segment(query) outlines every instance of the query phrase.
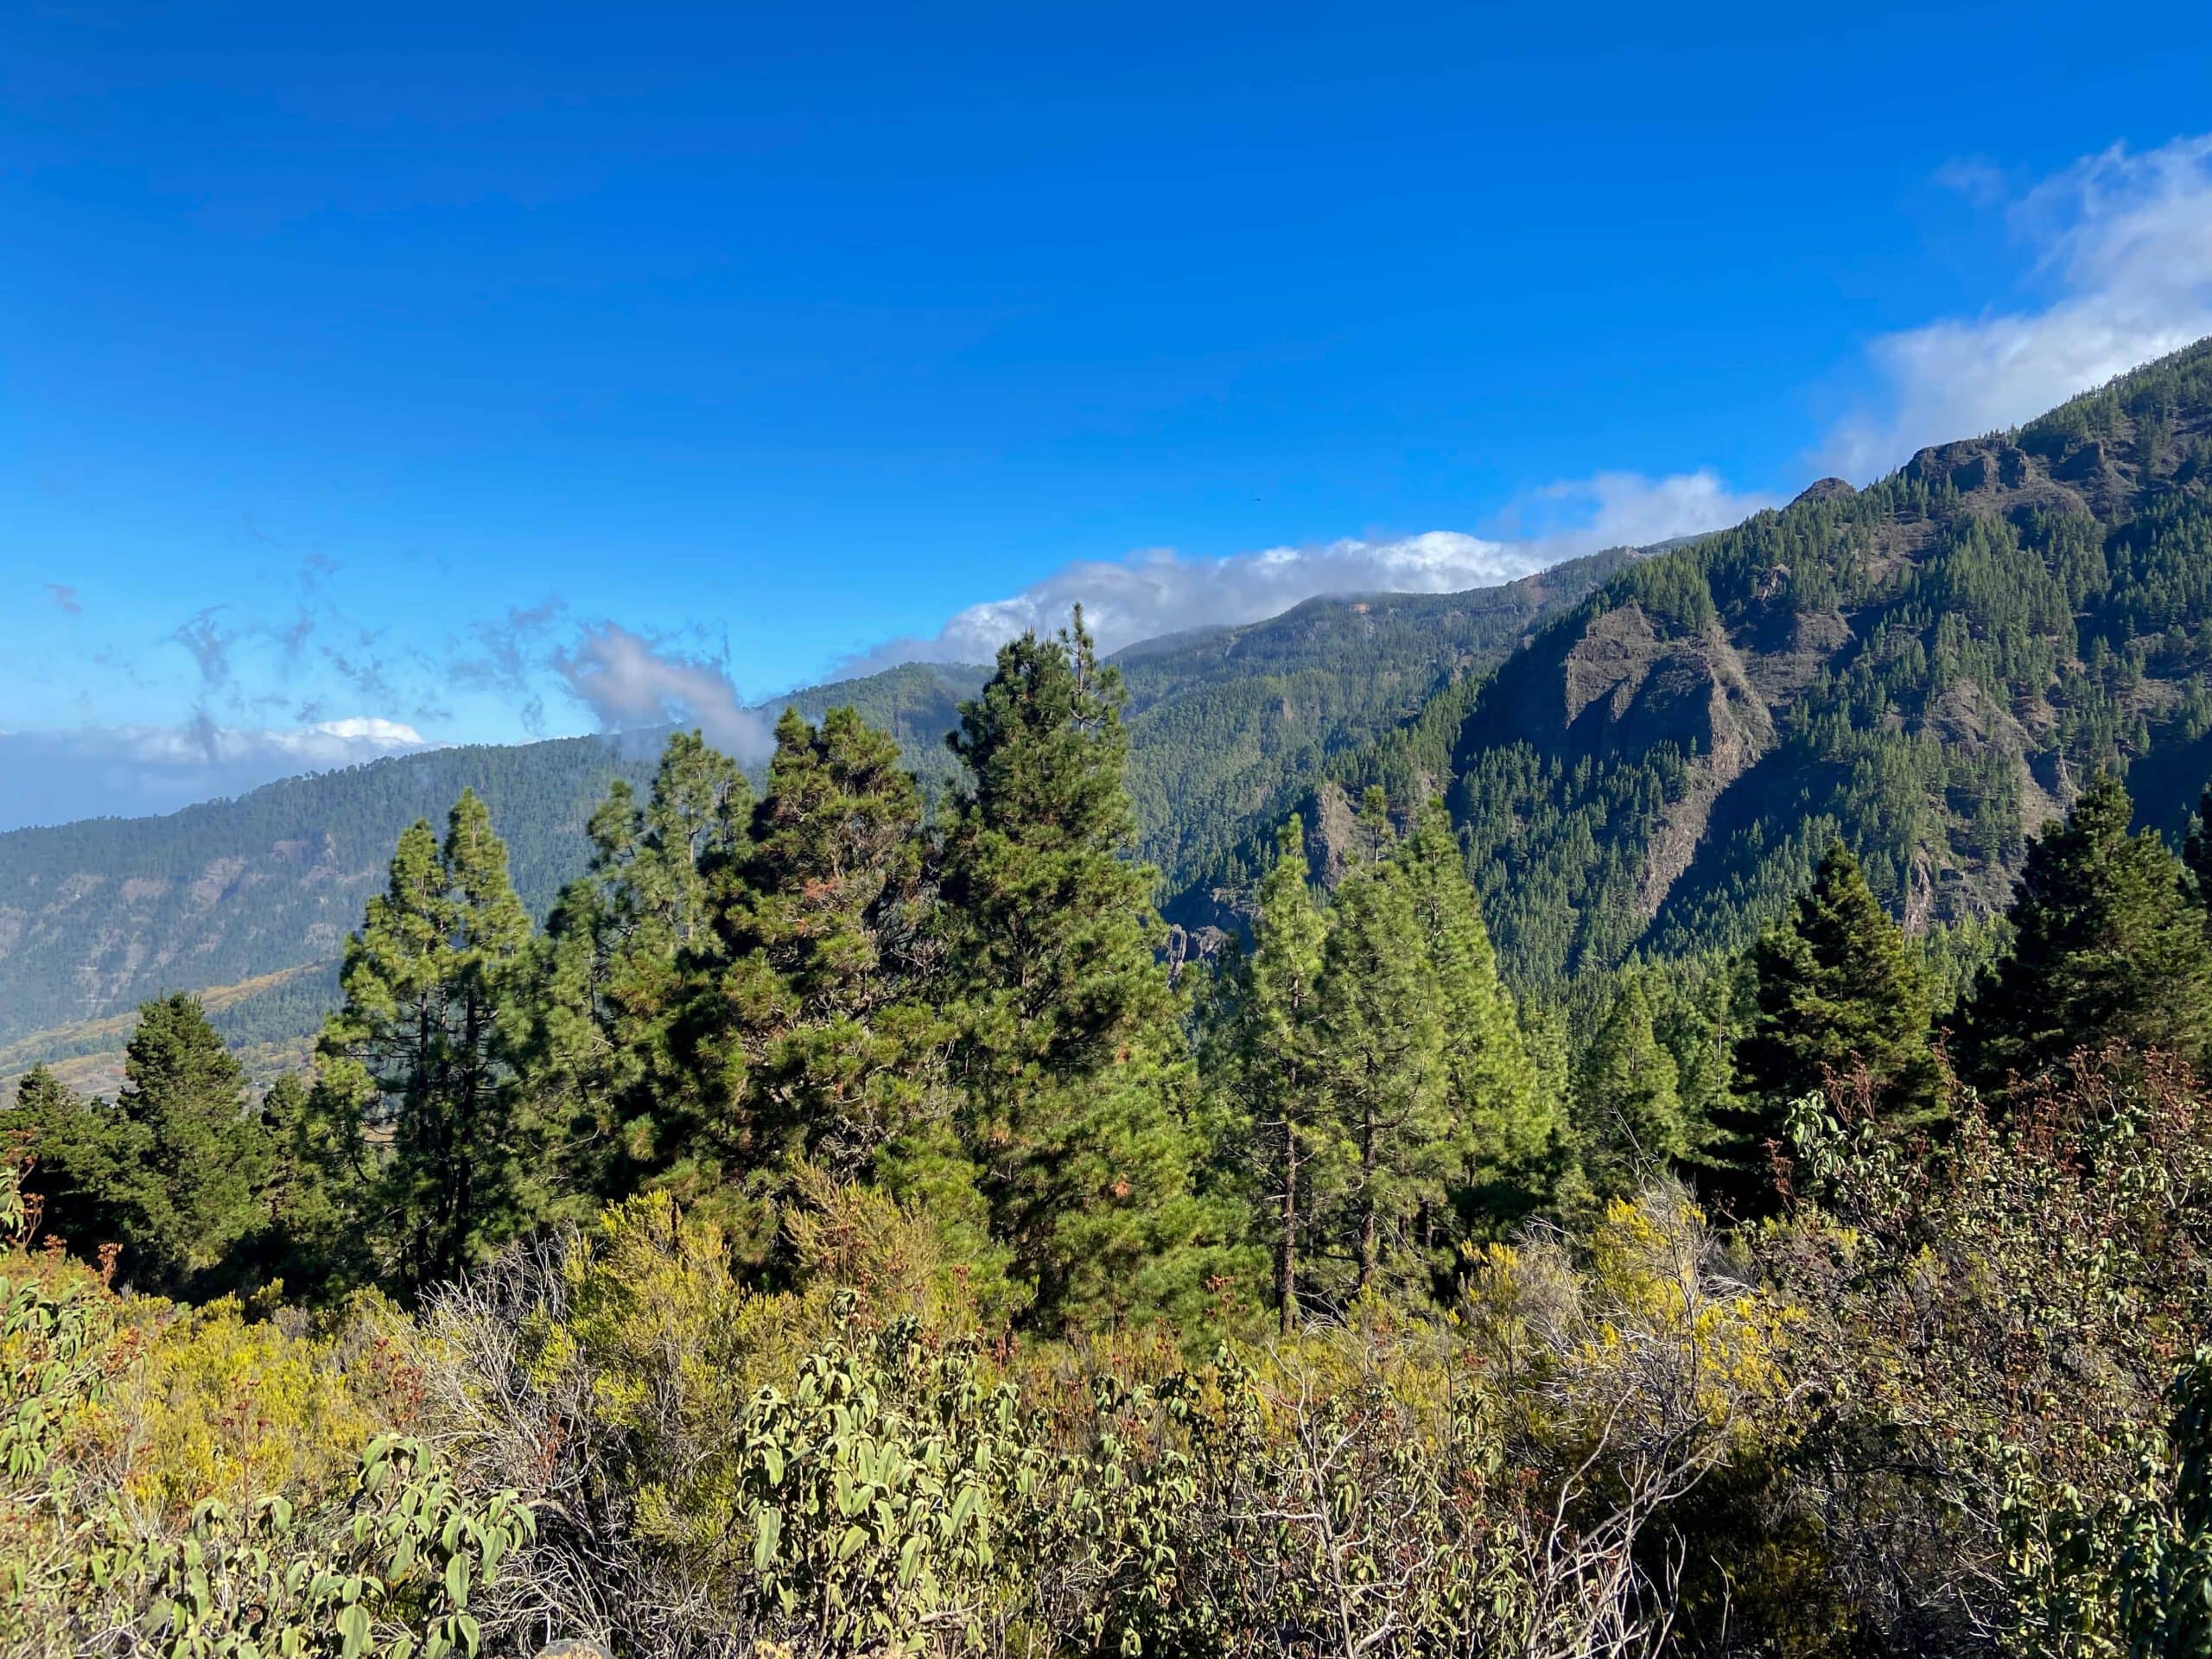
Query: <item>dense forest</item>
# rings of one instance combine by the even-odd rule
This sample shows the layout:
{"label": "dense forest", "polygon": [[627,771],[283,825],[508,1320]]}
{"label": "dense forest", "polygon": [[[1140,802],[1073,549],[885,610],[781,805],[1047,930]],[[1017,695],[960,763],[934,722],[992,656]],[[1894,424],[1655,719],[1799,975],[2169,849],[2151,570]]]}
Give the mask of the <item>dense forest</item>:
{"label": "dense forest", "polygon": [[1013,640],[959,709],[932,791],[896,734],[849,705],[785,714],[760,777],[683,731],[577,816],[572,880],[533,907],[491,798],[471,789],[400,832],[352,925],[309,1063],[262,1089],[194,995],[146,1000],[111,1091],[34,1067],[0,1123],[0,1651],[188,1656],[524,1654],[575,1637],[620,1655],[2131,1656],[2212,1649],[2212,763],[2180,783],[2196,735],[2193,563],[2206,490],[2202,347],[2049,416],[1853,494],[1824,490],[1729,534],[1614,568],[1488,678],[1465,663],[1386,716],[1423,671],[1330,706],[1386,729],[1247,785],[1268,833],[1221,830],[1211,931],[1168,925],[1130,788],[1135,696],[1083,630]]}

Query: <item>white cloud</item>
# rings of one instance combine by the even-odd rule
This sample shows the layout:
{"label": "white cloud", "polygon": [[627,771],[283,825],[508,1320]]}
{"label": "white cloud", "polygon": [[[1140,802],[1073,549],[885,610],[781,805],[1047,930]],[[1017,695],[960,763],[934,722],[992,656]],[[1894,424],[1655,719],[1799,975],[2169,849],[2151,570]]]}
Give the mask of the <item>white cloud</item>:
{"label": "white cloud", "polygon": [[181,726],[90,728],[0,734],[0,830],[35,823],[57,823],[92,816],[130,816],[168,812],[196,801],[240,793],[286,776],[348,766],[433,747],[413,727],[378,717],[353,717],[282,729],[247,729],[219,726],[203,715]]}
{"label": "white cloud", "polygon": [[[1880,338],[1869,349],[1883,391],[1874,407],[1855,412],[1832,430],[1821,451],[1827,467],[1860,481],[1897,466],[1919,447],[2018,425],[2082,391],[2212,334],[2212,137],[2201,135],[2139,153],[2116,147],[2082,160],[2011,200],[2005,213],[2013,233],[2034,252],[2037,275],[2056,291],[2044,308],[1947,320]],[[1994,175],[1979,165],[1962,175],[1986,192]]]}
{"label": "white cloud", "polygon": [[550,664],[572,696],[591,711],[605,730],[616,731],[637,726],[686,723],[698,726],[707,741],[747,765],[763,760],[773,750],[772,733],[766,721],[743,704],[726,671],[707,658],[686,654],[664,640],[650,639],[609,620],[585,626],[574,646],[554,652]]}
{"label": "white cloud", "polygon": [[1733,524],[1771,500],[1730,492],[1709,470],[1659,478],[1615,471],[1550,486],[1531,496],[1528,512],[1544,522],[1534,534],[1509,541],[1443,529],[1395,539],[1345,538],[1307,548],[1284,546],[1214,559],[1192,558],[1166,549],[1145,550],[1120,561],[1080,561],[1065,565],[1014,596],[966,607],[934,634],[895,639],[850,659],[844,671],[861,673],[910,660],[988,662],[1000,645],[1027,630],[1060,626],[1078,602],[1103,652],[1188,628],[1258,621],[1319,594],[1388,592],[1447,593],[1496,585],[1602,547],[1646,544]]}
{"label": "white cloud", "polygon": [[1733,525],[1778,500],[1763,493],[1734,493],[1709,468],[1691,473],[1654,477],[1630,472],[1601,472],[1585,479],[1556,482],[1536,493],[1539,503],[1567,503],[1573,522],[1525,544],[1537,569],[1580,554],[1611,547],[1641,547]]}
{"label": "white cloud", "polygon": [[1138,640],[1205,625],[1241,623],[1275,614],[1318,593],[1385,591],[1445,592],[1509,580],[1528,568],[1509,545],[1458,532],[1439,531],[1386,542],[1348,538],[1309,548],[1280,547],[1222,558],[1191,558],[1167,549],[1145,550],[1120,561],[1080,561],[1064,566],[1013,596],[972,605],[957,613],[933,636],[893,640],[855,659],[849,667],[862,672],[907,659],[988,662],[1000,645],[1031,628],[1042,632],[1063,625],[1077,602],[1103,651],[1110,651]]}

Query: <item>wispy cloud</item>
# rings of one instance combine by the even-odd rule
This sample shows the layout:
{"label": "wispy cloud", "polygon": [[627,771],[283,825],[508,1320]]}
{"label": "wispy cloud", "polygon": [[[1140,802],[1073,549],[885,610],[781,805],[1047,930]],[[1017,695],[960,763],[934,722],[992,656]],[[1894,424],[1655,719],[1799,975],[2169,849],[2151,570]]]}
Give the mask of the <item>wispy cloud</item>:
{"label": "wispy cloud", "polygon": [[1661,478],[1617,471],[1558,483],[1532,493],[1510,517],[1530,526],[1528,533],[1503,539],[1442,529],[1392,539],[1344,538],[1308,546],[1282,546],[1217,558],[1192,557],[1167,549],[1146,550],[1121,559],[1072,562],[1011,596],[966,607],[932,634],[895,639],[848,659],[842,672],[867,672],[906,660],[988,662],[999,645],[1026,630],[1056,627],[1079,602],[1103,651],[1192,627],[1258,621],[1317,595],[1382,592],[1446,593],[1495,585],[1606,546],[1640,545],[1731,525],[1772,501],[1764,496],[1732,492],[1709,470]]}
{"label": "wispy cloud", "polygon": [[203,698],[230,686],[232,678],[231,652],[238,636],[223,626],[219,619],[223,607],[216,606],[203,609],[172,631],[168,640],[184,648],[193,658],[199,671]]}
{"label": "wispy cloud", "polygon": [[532,607],[510,608],[499,620],[473,622],[468,628],[468,641],[449,655],[446,671],[456,683],[505,695],[514,702],[525,729],[537,735],[545,730],[545,708],[541,684],[548,661],[547,639],[567,609],[564,601],[554,597]]}
{"label": "wispy cloud", "polygon": [[[53,779],[73,766],[83,810],[153,810],[281,774],[413,747],[455,693],[493,693],[533,733],[575,723],[547,712],[571,704],[604,730],[686,722],[748,762],[766,753],[771,734],[739,693],[727,654],[689,632],[670,634],[573,614],[556,598],[459,626],[449,638],[388,639],[358,626],[329,591],[337,566],[317,553],[300,562],[294,602],[266,616],[245,601],[209,605],[163,637],[192,661],[191,716],[176,725],[0,736],[0,767],[13,767],[0,820],[20,822],[67,791]],[[1917,446],[2016,424],[2113,374],[2212,333],[2212,134],[2137,152],[2115,146],[2040,181],[2024,181],[1980,158],[1948,165],[1941,181],[1995,217],[2024,251],[2037,300],[1883,335],[1866,347],[1870,395],[1815,445],[1822,468],[1863,480],[1902,461]],[[1658,476],[1609,469],[1529,491],[1502,513],[1462,528],[1344,537],[1205,557],[1162,547],[1065,564],[1012,593],[954,609],[935,628],[880,644],[846,661],[844,671],[866,671],[905,660],[982,660],[1024,629],[1057,626],[1079,602],[1107,650],[1182,629],[1259,620],[1319,594],[1388,591],[1439,593],[1493,585],[1605,546],[1651,544],[1735,524],[1774,499],[1735,489],[1710,469]],[[75,588],[52,582],[44,589],[62,613],[82,612]],[[137,680],[134,664],[111,651],[94,658]],[[296,725],[279,729],[266,711],[280,696]],[[347,709],[379,710],[377,718],[324,719]]]}
{"label": "wispy cloud", "polygon": [[59,823],[92,815],[130,815],[167,812],[193,802],[239,793],[289,775],[344,766],[433,747],[415,728],[400,721],[369,717],[328,721],[292,728],[243,728],[219,725],[201,712],[176,727],[119,727],[0,733],[0,830],[35,823]]}
{"label": "wispy cloud", "polygon": [[2212,136],[2198,136],[2137,153],[2119,146],[2088,157],[2024,191],[2011,190],[1986,162],[1954,164],[1942,178],[1975,200],[2001,202],[2010,230],[2031,253],[2037,276],[2054,295],[2043,307],[1944,320],[1880,338],[1869,349],[1880,393],[1830,431],[1819,453],[1828,467],[1860,481],[1899,464],[1918,447],[2018,425],[2087,387],[2212,334]]}
{"label": "wispy cloud", "polygon": [[667,639],[649,638],[609,620],[587,625],[573,645],[553,652],[550,664],[569,695],[591,712],[605,731],[666,723],[696,724],[709,741],[747,765],[764,760],[772,748],[772,734],[766,721],[744,705],[725,666],[703,655],[690,653]]}

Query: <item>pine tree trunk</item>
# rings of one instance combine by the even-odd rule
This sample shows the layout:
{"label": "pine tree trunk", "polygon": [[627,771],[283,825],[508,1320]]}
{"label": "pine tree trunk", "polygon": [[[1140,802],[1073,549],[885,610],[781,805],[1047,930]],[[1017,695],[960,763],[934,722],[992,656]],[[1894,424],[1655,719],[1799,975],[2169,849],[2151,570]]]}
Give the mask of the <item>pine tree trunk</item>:
{"label": "pine tree trunk", "polygon": [[1298,1313],[1295,1284],[1296,1230],[1298,1222],[1297,1185],[1299,1165],[1296,1133],[1287,1112],[1283,1122],[1283,1187],[1276,1266],[1276,1287],[1280,1333],[1287,1338],[1295,1327]]}
{"label": "pine tree trunk", "polygon": [[1376,1143],[1376,1122],[1371,1107],[1363,1111],[1361,1142],[1362,1186],[1357,1274],[1355,1291],[1364,1291],[1376,1272],[1378,1255],[1378,1219],[1374,1194]]}

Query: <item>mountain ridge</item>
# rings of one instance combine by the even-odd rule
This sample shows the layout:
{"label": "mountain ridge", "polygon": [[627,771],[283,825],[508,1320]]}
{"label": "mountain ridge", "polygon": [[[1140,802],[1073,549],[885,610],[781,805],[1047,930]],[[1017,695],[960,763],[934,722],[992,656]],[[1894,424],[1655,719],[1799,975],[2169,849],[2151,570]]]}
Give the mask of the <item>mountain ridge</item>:
{"label": "mountain ridge", "polygon": [[1450,804],[1507,958],[1524,981],[1545,982],[1631,954],[1738,946],[1804,879],[1827,838],[1855,842],[1879,894],[1913,927],[1985,914],[2002,905],[2027,841],[2098,765],[2131,772],[2144,821],[2173,830],[2203,782],[2212,690],[2212,344],[2206,341],[2085,394],[2015,430],[1924,448],[1895,473],[1859,491],[1813,486],[1785,506],[1624,571],[1552,621],[1487,684],[1453,736]]}

